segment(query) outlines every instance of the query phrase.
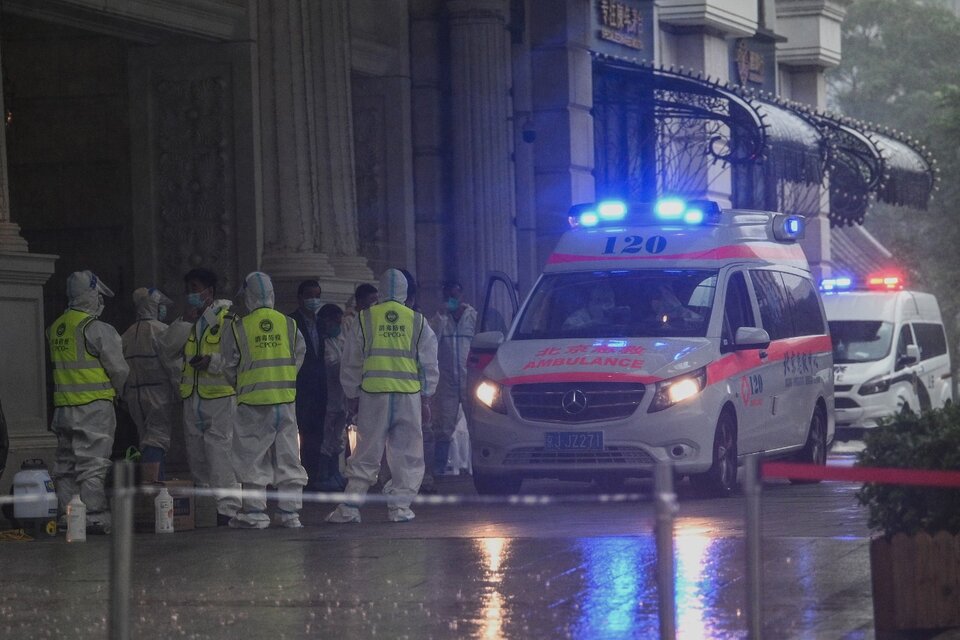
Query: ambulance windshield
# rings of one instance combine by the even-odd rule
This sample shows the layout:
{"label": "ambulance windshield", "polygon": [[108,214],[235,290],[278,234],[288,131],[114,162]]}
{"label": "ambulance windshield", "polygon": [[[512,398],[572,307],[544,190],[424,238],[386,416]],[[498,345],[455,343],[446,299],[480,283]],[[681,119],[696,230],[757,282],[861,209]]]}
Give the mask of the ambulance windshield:
{"label": "ambulance windshield", "polygon": [[540,280],[525,309],[512,339],[643,337],[705,337],[717,282],[717,271],[703,270],[650,270],[563,273],[547,275]]}
{"label": "ambulance windshield", "polygon": [[858,320],[854,321],[830,321],[829,325],[833,347],[834,364],[866,362],[880,360],[887,356],[891,347],[893,332],[893,326],[891,322]]}

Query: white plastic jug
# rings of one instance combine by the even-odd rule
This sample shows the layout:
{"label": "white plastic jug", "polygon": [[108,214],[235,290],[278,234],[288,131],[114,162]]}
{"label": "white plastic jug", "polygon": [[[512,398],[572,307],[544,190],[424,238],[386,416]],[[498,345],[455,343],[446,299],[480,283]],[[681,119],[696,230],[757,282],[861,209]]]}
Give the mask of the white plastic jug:
{"label": "white plastic jug", "polygon": [[82,542],[86,540],[86,507],[77,493],[67,505],[66,513],[67,527],[67,542]]}
{"label": "white plastic jug", "polygon": [[174,501],[167,488],[163,486],[154,501],[155,505],[155,533],[174,533]]}
{"label": "white plastic jug", "polygon": [[18,520],[36,519],[41,520],[56,520],[57,514],[57,499],[53,483],[47,469],[42,461],[37,459],[23,461],[20,471],[15,474],[13,481],[14,496],[16,500],[14,504],[14,518]]}

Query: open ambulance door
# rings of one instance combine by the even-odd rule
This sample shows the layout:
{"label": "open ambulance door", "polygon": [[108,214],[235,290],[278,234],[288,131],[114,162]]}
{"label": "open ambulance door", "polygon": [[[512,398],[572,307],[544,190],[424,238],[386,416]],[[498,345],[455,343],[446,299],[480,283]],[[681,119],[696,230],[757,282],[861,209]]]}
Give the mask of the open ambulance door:
{"label": "open ambulance door", "polygon": [[519,303],[516,283],[504,272],[495,271],[488,274],[483,301],[478,318],[478,322],[467,360],[467,397],[463,408],[469,424],[473,405],[473,394],[483,371],[494,357],[499,346],[503,341],[511,326],[519,308]]}

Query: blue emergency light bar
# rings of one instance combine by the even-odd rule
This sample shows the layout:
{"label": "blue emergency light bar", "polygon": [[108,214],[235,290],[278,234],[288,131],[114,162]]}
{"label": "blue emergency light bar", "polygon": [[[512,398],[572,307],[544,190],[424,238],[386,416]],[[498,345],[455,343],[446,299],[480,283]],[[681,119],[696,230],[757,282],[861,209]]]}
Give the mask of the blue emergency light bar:
{"label": "blue emergency light bar", "polygon": [[595,227],[610,224],[627,222],[651,224],[659,222],[693,226],[709,223],[715,223],[719,221],[721,211],[716,202],[705,200],[686,200],[670,196],[652,203],[629,204],[619,200],[606,200],[596,203],[587,203],[575,205],[570,209],[568,220],[572,227]]}
{"label": "blue emergency light bar", "polygon": [[772,221],[773,225],[773,235],[776,240],[788,242],[798,240],[803,238],[805,234],[805,217],[799,215],[775,214]]}
{"label": "blue emergency light bar", "polygon": [[846,276],[841,276],[833,278],[826,278],[820,281],[820,290],[824,292],[833,292],[850,290],[854,288],[854,281],[852,277]]}

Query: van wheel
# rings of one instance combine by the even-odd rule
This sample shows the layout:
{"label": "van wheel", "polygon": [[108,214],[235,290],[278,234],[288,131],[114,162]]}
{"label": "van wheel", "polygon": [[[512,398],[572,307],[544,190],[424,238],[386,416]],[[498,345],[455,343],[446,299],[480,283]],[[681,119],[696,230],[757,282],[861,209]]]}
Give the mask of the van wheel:
{"label": "van wheel", "polygon": [[507,495],[511,495],[519,493],[523,481],[520,477],[509,475],[489,475],[474,469],[473,478],[474,487],[479,495],[495,495],[500,496]]}
{"label": "van wheel", "polygon": [[[803,449],[799,453],[795,459],[799,462],[821,466],[826,466],[827,450],[826,440],[827,424],[826,419],[821,409],[817,407],[814,412],[809,428],[806,442]],[[810,484],[819,483],[820,479],[790,479],[791,484]]]}
{"label": "van wheel", "polygon": [[738,464],[736,422],[734,417],[730,411],[724,411],[718,420],[714,438],[712,458],[712,466],[706,473],[691,475],[691,482],[696,490],[703,495],[713,497],[725,497],[731,494],[736,487]]}

